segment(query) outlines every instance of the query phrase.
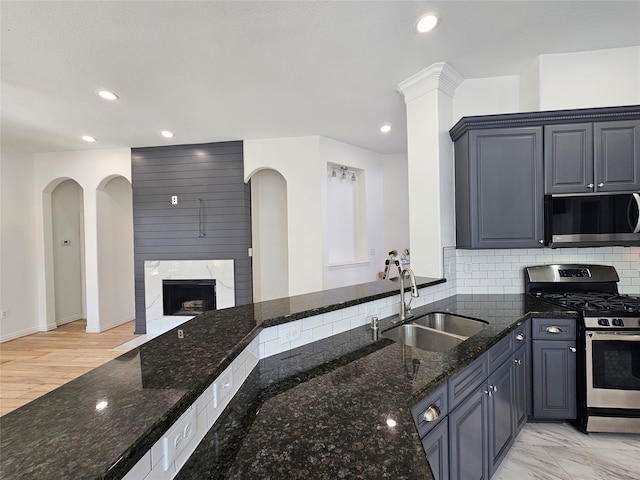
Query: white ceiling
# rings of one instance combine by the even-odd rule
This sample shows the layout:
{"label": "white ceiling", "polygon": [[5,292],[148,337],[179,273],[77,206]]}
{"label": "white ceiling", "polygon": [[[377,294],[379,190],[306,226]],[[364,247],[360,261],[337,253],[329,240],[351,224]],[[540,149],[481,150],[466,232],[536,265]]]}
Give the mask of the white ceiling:
{"label": "white ceiling", "polygon": [[[435,62],[445,61],[466,78],[519,74],[539,54],[594,50],[640,45],[640,1],[586,0],[544,1],[186,1],[1,1],[1,142],[29,152],[148,146],[310,135],[322,135],[382,153],[406,152],[406,126],[404,102],[395,85]],[[419,35],[412,30],[416,19],[425,12],[438,12],[442,22],[432,33]],[[109,88],[121,97],[110,104],[95,95],[99,88]],[[158,133],[165,128],[176,132],[175,139],[165,140]],[[88,144],[79,139],[84,134],[96,136],[98,143]],[[381,134],[378,128],[387,122],[393,126],[391,134]]]}

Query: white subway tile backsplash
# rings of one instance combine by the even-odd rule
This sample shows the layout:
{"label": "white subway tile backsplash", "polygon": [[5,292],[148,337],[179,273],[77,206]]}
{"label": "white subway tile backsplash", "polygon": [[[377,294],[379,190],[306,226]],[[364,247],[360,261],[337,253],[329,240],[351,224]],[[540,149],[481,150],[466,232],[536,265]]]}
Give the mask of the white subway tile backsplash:
{"label": "white subway tile backsplash", "polygon": [[139,480],[145,478],[151,471],[151,453],[147,452],[136,464],[123,478],[123,480]]}
{"label": "white subway tile backsplash", "polygon": [[302,331],[308,330],[312,330],[317,327],[324,325],[324,319],[322,315],[314,316],[302,319]]}
{"label": "white subway tile backsplash", "polygon": [[[617,247],[542,249],[480,250],[457,250],[449,248],[445,249],[446,262],[451,262],[455,253],[456,272],[455,277],[448,276],[449,290],[452,294],[482,293],[482,287],[487,287],[488,293],[522,293],[524,289],[524,268],[527,266],[552,263],[594,263],[612,265],[616,268],[620,277],[619,289],[623,293],[640,295],[640,247]],[[472,263],[471,272],[465,271],[465,263]]]}

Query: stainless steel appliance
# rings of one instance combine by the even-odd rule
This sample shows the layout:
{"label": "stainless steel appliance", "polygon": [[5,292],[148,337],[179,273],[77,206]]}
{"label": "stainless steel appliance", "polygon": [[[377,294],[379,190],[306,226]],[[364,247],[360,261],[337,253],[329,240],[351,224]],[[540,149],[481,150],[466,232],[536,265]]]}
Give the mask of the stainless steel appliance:
{"label": "stainless steel appliance", "polygon": [[627,193],[623,194],[573,195],[545,196],[545,244],[552,247],[620,245],[625,246],[640,245],[640,193]]}
{"label": "stainless steel appliance", "polygon": [[584,432],[615,432],[640,433],[640,297],[619,294],[617,286],[619,278],[614,267],[601,265],[544,265],[525,268],[525,288],[527,293],[580,313],[582,317],[578,330],[578,344],[581,348],[578,376],[578,425]]}

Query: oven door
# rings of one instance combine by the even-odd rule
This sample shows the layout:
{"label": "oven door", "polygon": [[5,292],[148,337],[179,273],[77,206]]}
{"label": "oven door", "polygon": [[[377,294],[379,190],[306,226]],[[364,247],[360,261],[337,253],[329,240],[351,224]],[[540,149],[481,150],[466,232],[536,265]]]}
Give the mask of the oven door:
{"label": "oven door", "polygon": [[586,331],[586,385],[587,407],[594,408],[640,409],[640,331]]}

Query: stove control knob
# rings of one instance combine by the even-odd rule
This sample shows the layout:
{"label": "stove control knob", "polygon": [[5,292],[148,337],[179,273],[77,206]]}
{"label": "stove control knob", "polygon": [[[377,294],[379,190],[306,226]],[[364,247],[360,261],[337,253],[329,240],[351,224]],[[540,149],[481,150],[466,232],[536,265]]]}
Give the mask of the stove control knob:
{"label": "stove control knob", "polygon": [[598,321],[598,325],[603,326],[610,326],[609,320],[605,318],[600,318]]}
{"label": "stove control knob", "polygon": [[612,323],[613,323],[614,326],[623,327],[624,325],[623,320],[621,319],[613,319]]}

